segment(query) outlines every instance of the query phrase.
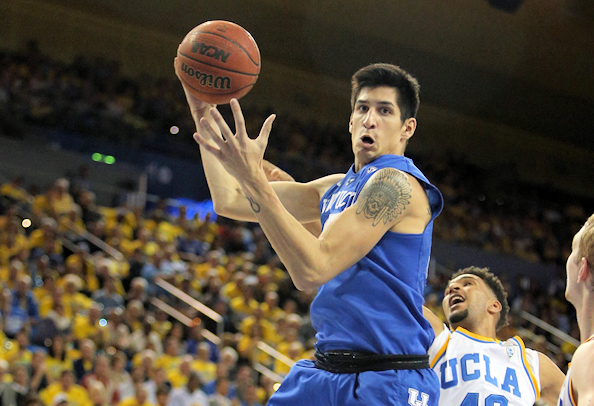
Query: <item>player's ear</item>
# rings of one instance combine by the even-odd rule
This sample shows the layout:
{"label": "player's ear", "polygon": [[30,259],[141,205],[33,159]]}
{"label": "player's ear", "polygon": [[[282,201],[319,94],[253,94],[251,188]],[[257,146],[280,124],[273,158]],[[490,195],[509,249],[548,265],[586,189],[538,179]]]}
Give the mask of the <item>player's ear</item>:
{"label": "player's ear", "polygon": [[580,262],[580,266],[578,274],[578,282],[582,282],[585,281],[590,273],[591,269],[590,270],[591,266],[585,257],[582,257],[582,258]]}
{"label": "player's ear", "polygon": [[498,314],[502,311],[502,307],[501,303],[497,300],[493,300],[489,303],[488,308],[489,313],[494,314]]}
{"label": "player's ear", "polygon": [[353,115],[351,114],[349,121],[349,133],[351,133],[352,135],[353,125]]}
{"label": "player's ear", "polygon": [[407,119],[406,119],[404,123],[403,124],[401,136],[404,138],[408,140],[409,139],[413,136],[415,131],[417,127],[417,122],[416,118],[412,117]]}

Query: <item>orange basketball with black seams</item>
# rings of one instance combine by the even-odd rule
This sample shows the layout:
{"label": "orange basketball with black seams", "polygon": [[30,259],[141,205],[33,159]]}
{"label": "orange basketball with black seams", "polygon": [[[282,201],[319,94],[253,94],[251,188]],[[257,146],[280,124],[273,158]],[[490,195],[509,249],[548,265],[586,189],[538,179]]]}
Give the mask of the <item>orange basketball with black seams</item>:
{"label": "orange basketball with black seams", "polygon": [[188,33],[178,47],[175,68],[185,88],[202,101],[215,104],[226,104],[233,98],[239,99],[247,94],[255,84],[259,74],[261,65],[260,52],[256,42],[249,32],[237,24],[227,21],[208,21],[197,26]]}

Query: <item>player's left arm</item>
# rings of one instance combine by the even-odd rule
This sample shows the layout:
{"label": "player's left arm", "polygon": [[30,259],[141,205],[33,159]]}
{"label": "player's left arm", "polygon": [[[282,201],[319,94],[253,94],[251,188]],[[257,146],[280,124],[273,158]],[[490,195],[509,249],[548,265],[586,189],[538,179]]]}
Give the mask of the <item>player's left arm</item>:
{"label": "player's left arm", "polygon": [[577,402],[576,406],[585,406],[594,405],[594,370],[592,367],[594,364],[594,339],[581,345],[576,351],[573,356],[571,366],[571,376],[572,386]]}
{"label": "player's left arm", "polygon": [[565,376],[556,364],[547,356],[539,352],[538,354],[539,358],[539,373],[541,389],[540,395],[542,400],[549,405],[556,405],[558,398]]}
{"label": "player's left arm", "polygon": [[431,217],[427,195],[421,185],[413,176],[392,168],[384,168],[377,171],[364,186],[355,203],[327,223],[320,236],[316,238],[299,225],[297,221],[286,212],[272,191],[266,188],[266,184],[261,183],[256,187],[248,185],[245,192],[257,205],[258,210],[256,214],[261,226],[272,245],[286,267],[296,287],[302,291],[317,288],[357,262],[367,254],[388,231],[407,233],[422,233]]}

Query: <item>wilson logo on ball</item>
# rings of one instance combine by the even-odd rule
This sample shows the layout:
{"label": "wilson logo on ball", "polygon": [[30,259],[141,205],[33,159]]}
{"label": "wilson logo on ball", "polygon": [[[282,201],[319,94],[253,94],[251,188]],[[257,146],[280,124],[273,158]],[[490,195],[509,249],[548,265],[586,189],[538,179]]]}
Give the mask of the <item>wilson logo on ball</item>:
{"label": "wilson logo on ball", "polygon": [[195,41],[192,44],[192,52],[194,53],[198,52],[200,55],[204,55],[221,61],[221,62],[226,63],[227,59],[231,54],[231,52],[227,52],[227,53],[223,50],[216,47]]}
{"label": "wilson logo on ball", "polygon": [[181,68],[184,73],[191,77],[195,77],[200,85],[217,89],[231,89],[231,78],[226,76],[215,76],[211,74],[203,73],[188,66],[182,62]]}

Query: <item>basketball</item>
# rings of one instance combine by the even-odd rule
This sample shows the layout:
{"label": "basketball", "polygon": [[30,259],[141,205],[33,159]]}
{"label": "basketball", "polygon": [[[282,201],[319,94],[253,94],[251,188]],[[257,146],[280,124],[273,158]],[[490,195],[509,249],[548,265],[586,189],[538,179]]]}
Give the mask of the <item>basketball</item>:
{"label": "basketball", "polygon": [[232,22],[226,21],[208,21],[197,26],[188,33],[178,47],[175,69],[185,88],[193,95],[203,101],[215,104],[227,104],[233,98],[239,99],[247,94],[253,87],[258,77],[261,65],[259,48],[251,34],[242,27]]}

